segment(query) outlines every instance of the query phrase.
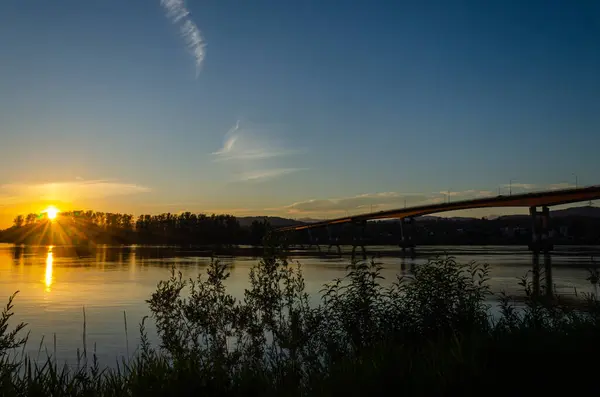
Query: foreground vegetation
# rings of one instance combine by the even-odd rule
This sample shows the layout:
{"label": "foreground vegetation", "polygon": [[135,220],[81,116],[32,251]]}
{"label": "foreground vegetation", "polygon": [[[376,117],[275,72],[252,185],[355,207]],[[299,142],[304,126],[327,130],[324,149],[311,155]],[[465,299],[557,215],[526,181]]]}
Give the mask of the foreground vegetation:
{"label": "foreground vegetation", "polygon": [[562,306],[558,300],[546,304],[530,294],[531,289],[526,279],[523,284],[529,295],[524,308],[517,310],[508,297],[501,296],[501,317],[494,322],[489,318],[487,267],[474,264],[459,265],[451,258],[436,260],[415,269],[411,279],[400,278],[388,288],[380,284],[380,266],[374,262],[359,262],[349,265],[346,277],[324,286],[319,306],[309,304],[299,264],[289,263],[274,252],[266,252],[264,259],[250,271],[250,286],[241,302],[233,298],[223,286],[228,274],[225,266],[216,261],[196,280],[185,280],[174,270],[170,279],[160,283],[148,302],[160,336],[160,346],[150,346],[144,324],[140,324],[141,344],[138,356],[115,370],[102,370],[93,356],[78,369],[61,368],[50,356],[44,365],[10,354],[25,343],[23,324],[10,328],[8,323],[12,313],[12,298],[0,317],[0,396],[77,396],[308,395],[313,396],[383,394],[454,395],[461,393],[487,395],[519,395],[552,391],[562,388],[571,392],[599,391],[596,368],[599,352],[600,308],[595,296],[590,296],[585,310],[574,311]]}

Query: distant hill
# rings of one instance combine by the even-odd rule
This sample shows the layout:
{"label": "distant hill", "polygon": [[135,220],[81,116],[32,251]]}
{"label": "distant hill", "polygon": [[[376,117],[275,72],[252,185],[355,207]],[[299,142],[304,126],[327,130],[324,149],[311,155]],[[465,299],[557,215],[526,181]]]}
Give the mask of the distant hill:
{"label": "distant hill", "polygon": [[583,206],[581,207],[576,207],[559,210],[551,211],[551,216],[556,217],[563,217],[574,216],[581,217],[600,218],[600,207]]}
{"label": "distant hill", "polygon": [[427,215],[423,216],[415,218],[416,220],[421,221],[436,221],[444,218],[442,218],[442,217],[430,215]]}
{"label": "distant hill", "polygon": [[459,222],[471,221],[476,220],[481,218],[469,217],[450,217],[445,219],[447,219],[447,220]]}
{"label": "distant hill", "polygon": [[515,220],[524,221],[529,220],[530,216],[528,215],[505,215],[501,216],[498,216],[494,218],[491,218],[491,220]]}
{"label": "distant hill", "polygon": [[305,218],[301,218],[297,220],[304,223],[313,223],[322,222],[323,220],[323,219]]}
{"label": "distant hill", "polygon": [[247,216],[245,217],[236,217],[242,227],[249,226],[255,221],[262,221],[266,218],[272,227],[280,227],[302,225],[306,223],[301,221],[285,218],[280,217],[264,216]]}
{"label": "distant hill", "polygon": [[[438,216],[427,215],[423,216],[414,218],[416,222],[431,221],[456,221],[454,222],[470,221],[478,219],[479,218],[467,217],[448,217]],[[383,220],[383,222],[397,222],[400,220],[396,219],[390,219],[386,220]]]}
{"label": "distant hill", "polygon": [[[596,218],[600,218],[600,207],[585,206],[556,210],[550,210],[550,216],[556,218],[577,217]],[[501,216],[496,219],[522,220],[529,219],[529,215],[507,215],[505,216]]]}

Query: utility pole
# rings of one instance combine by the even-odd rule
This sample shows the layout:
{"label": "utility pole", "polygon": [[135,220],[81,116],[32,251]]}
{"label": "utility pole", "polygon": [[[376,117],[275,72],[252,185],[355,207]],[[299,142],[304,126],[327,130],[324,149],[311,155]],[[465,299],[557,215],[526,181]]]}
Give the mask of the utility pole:
{"label": "utility pole", "polygon": [[509,184],[509,196],[513,195],[512,194],[512,185],[513,179],[510,179]]}
{"label": "utility pole", "polygon": [[578,186],[578,177],[575,173],[571,174],[575,177],[575,187],[577,190]]}

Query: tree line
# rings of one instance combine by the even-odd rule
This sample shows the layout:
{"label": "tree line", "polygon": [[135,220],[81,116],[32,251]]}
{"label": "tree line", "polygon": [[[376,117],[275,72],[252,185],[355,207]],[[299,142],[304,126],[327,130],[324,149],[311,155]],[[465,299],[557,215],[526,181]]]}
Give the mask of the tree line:
{"label": "tree line", "polygon": [[[60,233],[76,238],[78,242],[89,241],[107,243],[174,244],[250,244],[259,245],[269,226],[267,220],[254,220],[251,224],[242,226],[236,216],[224,214],[207,214],[187,212],[177,214],[165,213],[154,215],[144,214],[137,217],[126,213],[98,212],[90,210],[86,211],[68,211],[59,213],[56,222],[51,222],[46,216],[33,213],[17,216],[12,227],[4,231],[4,235],[13,236],[13,240],[26,235],[26,243],[40,238],[39,233],[50,233],[49,229],[59,229]],[[49,224],[50,227],[36,227]]]}
{"label": "tree line", "polygon": [[[60,213],[56,222],[49,222],[47,217],[36,214],[15,217],[13,228],[0,234],[0,241],[34,243],[44,241],[50,244],[65,233],[69,236],[65,241],[126,244],[143,244],[238,245],[243,244],[260,245],[270,226],[267,218],[240,223],[240,219],[232,215],[212,215],[188,212],[175,214],[165,213],[154,215],[143,214],[135,218],[132,214],[88,211],[71,211]],[[399,221],[380,221],[368,222],[366,226],[350,224],[335,225],[329,228],[319,228],[308,231],[293,232],[285,236],[288,244],[316,244],[327,245],[333,243],[345,245],[361,242],[372,245],[396,245],[400,243],[403,235],[408,236],[417,245],[462,244],[527,244],[531,241],[530,220],[527,216],[500,217],[494,220],[476,219],[457,221],[441,218],[429,220],[417,218],[414,224],[401,226]],[[551,227],[557,244],[597,244],[600,240],[600,218],[576,216],[552,218]],[[57,238],[50,237],[50,233],[57,223],[60,227]],[[286,219],[279,219],[277,227],[282,226]],[[36,227],[48,223],[52,226],[48,228]],[[39,239],[43,232],[46,239]]]}

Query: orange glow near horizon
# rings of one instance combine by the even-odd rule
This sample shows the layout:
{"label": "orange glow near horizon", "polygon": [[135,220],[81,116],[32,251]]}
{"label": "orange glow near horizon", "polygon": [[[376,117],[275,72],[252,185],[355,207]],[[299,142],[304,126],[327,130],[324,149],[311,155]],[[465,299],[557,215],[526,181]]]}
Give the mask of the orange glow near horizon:
{"label": "orange glow near horizon", "polygon": [[49,206],[49,207],[45,209],[42,213],[46,213],[48,219],[52,220],[56,219],[57,216],[60,211],[55,207],[53,206]]}

